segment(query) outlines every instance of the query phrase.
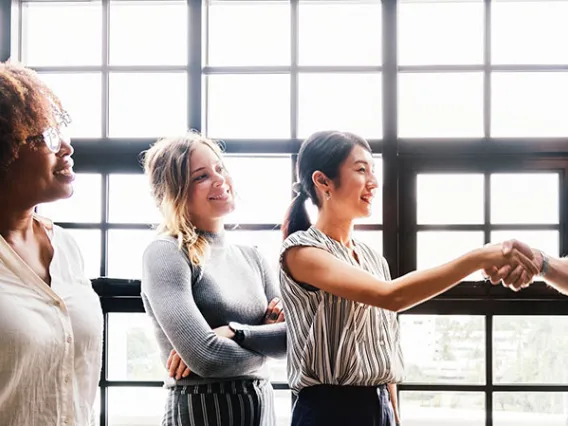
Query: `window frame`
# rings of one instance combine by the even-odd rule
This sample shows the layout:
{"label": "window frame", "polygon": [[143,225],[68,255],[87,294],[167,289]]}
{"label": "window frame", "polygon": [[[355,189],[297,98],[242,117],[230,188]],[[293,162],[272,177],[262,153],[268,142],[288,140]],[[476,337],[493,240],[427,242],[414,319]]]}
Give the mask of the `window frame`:
{"label": "window frame", "polygon": [[[289,66],[219,67],[205,66],[203,60],[207,11],[206,0],[187,0],[188,46],[188,63],[183,66],[110,66],[109,61],[109,34],[110,0],[101,0],[103,33],[102,62],[101,67],[37,67],[36,71],[55,72],[102,71],[102,135],[108,135],[109,73],[115,71],[185,71],[188,79],[187,128],[202,129],[206,91],[201,81],[206,75],[238,73],[257,74],[288,73],[290,77],[290,138],[269,140],[225,139],[226,152],[232,154],[290,154],[292,161],[290,177],[294,181],[294,170],[301,141],[298,137],[298,77],[300,72],[380,72],[382,80],[382,138],[369,140],[374,154],[381,154],[383,162],[383,220],[381,225],[358,225],[358,229],[383,230],[383,253],[389,263],[393,278],[414,269],[416,258],[416,206],[414,201],[416,174],[421,171],[481,172],[486,174],[495,171],[514,171],[529,166],[544,170],[561,170],[563,176],[560,185],[560,249],[563,254],[568,250],[568,138],[496,138],[490,136],[491,120],[491,73],[502,71],[565,71],[568,65],[491,65],[491,0],[484,0],[484,58],[483,65],[399,66],[397,59],[397,0],[382,0],[382,66],[299,66],[299,0],[290,0],[291,56]],[[398,73],[425,73],[442,71],[483,71],[483,119],[484,137],[477,138],[399,138],[397,133]],[[492,381],[493,316],[498,315],[568,315],[568,298],[539,283],[516,294],[504,288],[465,283],[403,314],[478,314],[486,317],[486,385],[400,384],[399,391],[420,391],[467,390],[485,392],[486,426],[492,426],[493,393],[499,391],[568,391],[568,385],[495,385]],[[100,173],[102,181],[101,202],[101,223],[61,223],[65,227],[79,229],[101,229],[101,277],[107,272],[107,230],[112,229],[147,229],[147,224],[117,224],[108,222],[109,173],[140,173],[139,154],[155,140],[146,138],[83,138],[74,140],[76,171]],[[114,312],[143,312],[139,281],[107,278],[93,279],[94,290],[100,295],[104,316],[104,352],[100,388],[101,406],[100,425],[108,424],[108,387],[159,387],[163,383],[155,381],[107,381],[108,349],[108,314]],[[21,57],[21,18],[22,0],[0,0],[0,60]],[[250,225],[241,227],[246,230],[273,229],[274,224]],[[487,225],[488,206],[485,202],[486,224],[482,225],[487,243],[489,237]],[[287,383],[277,382],[272,385],[277,389],[288,389]]]}

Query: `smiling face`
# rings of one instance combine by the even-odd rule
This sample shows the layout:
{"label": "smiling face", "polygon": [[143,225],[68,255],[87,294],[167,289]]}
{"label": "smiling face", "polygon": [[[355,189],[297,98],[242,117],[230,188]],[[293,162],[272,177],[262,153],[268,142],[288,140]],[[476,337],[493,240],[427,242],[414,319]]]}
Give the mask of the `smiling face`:
{"label": "smiling face", "polygon": [[13,186],[14,194],[19,194],[27,199],[30,207],[42,203],[50,202],[69,197],[74,193],[72,184],[75,178],[72,159],[73,149],[68,141],[63,141],[57,153],[52,152],[43,141],[37,145],[26,145],[21,148],[18,158],[9,166],[6,175],[9,185]]}
{"label": "smiling face", "polygon": [[64,131],[70,120],[60,101],[50,89],[40,80],[35,72],[18,64],[0,63],[0,183],[1,191],[0,198],[9,200],[9,207],[19,209],[30,209],[41,203],[50,202],[71,196],[73,192],[72,183],[74,179],[72,155],[73,149]]}
{"label": "smiling face", "polygon": [[191,221],[197,228],[208,229],[211,221],[220,219],[234,210],[235,204],[232,181],[219,156],[206,143],[196,143],[190,153],[190,182],[187,206]]}
{"label": "smiling face", "polygon": [[[323,202],[323,207],[332,213],[338,219],[350,221],[358,218],[371,216],[372,210],[372,203],[373,199],[377,194],[378,183],[375,173],[374,160],[370,152],[359,145],[355,145],[348,156],[339,167],[339,171],[338,178],[331,181],[324,179],[329,186],[329,189],[323,188],[321,191],[322,195],[329,191],[329,200],[322,196]],[[319,180],[316,175],[315,180]]]}
{"label": "smiling face", "polygon": [[7,168],[3,178],[6,189],[12,194],[11,199],[22,208],[30,208],[42,203],[50,202],[69,197],[74,193],[72,184],[75,178],[72,156],[74,151],[71,145],[69,138],[65,136],[62,127],[55,125],[49,128],[52,134],[51,144],[49,147],[46,139],[47,135],[42,134],[32,137],[29,142],[21,146],[17,157]]}

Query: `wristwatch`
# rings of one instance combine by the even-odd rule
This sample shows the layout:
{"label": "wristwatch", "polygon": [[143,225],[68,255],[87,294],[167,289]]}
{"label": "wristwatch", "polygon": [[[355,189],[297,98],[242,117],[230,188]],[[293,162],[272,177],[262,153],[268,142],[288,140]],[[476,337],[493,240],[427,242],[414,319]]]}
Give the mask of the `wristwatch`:
{"label": "wristwatch", "polygon": [[549,259],[547,255],[543,252],[542,251],[540,252],[542,259],[542,264],[541,269],[538,275],[538,276],[543,277],[548,273],[549,269]]}
{"label": "wristwatch", "polygon": [[245,335],[243,329],[241,328],[241,324],[240,324],[236,322],[229,322],[228,326],[234,333],[233,339],[236,343],[240,344],[244,341]]}

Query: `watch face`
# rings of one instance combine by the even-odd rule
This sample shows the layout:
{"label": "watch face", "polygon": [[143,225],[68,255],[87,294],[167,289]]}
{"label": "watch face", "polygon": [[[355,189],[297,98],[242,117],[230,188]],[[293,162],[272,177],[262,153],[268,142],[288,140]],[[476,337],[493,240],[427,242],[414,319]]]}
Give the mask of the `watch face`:
{"label": "watch face", "polygon": [[234,340],[239,343],[243,341],[244,339],[244,332],[241,330],[235,330],[235,333]]}

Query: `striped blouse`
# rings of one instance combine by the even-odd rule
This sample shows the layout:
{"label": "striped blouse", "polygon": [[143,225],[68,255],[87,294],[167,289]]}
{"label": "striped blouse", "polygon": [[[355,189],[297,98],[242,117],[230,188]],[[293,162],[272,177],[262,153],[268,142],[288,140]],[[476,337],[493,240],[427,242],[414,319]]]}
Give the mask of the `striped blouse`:
{"label": "striped blouse", "polygon": [[[369,386],[401,382],[404,371],[399,329],[396,313],[339,297],[305,284],[298,284],[280,267],[281,291],[286,313],[287,333],[288,380],[291,389],[296,393],[305,387],[321,384],[338,385]],[[293,233],[283,243],[281,254],[290,248],[298,246],[309,246],[323,249],[345,262],[362,269],[383,280],[391,280],[386,260],[362,242],[354,240],[353,244],[359,263],[355,260],[346,247],[312,226],[309,230]]]}

